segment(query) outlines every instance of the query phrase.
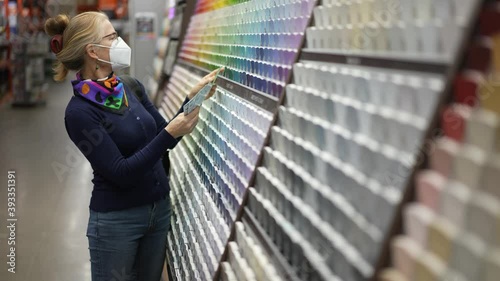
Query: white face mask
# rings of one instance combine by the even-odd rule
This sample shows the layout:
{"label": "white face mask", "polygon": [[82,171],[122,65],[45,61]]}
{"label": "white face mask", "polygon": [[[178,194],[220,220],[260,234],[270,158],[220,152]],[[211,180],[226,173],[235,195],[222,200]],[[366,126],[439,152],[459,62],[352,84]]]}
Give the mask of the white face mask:
{"label": "white face mask", "polygon": [[110,49],[110,61],[99,59],[97,60],[106,63],[111,64],[113,71],[129,67],[131,62],[131,48],[126,44],[127,43],[120,38],[122,37],[118,37],[111,46],[106,46],[98,44],[92,44],[96,46]]}

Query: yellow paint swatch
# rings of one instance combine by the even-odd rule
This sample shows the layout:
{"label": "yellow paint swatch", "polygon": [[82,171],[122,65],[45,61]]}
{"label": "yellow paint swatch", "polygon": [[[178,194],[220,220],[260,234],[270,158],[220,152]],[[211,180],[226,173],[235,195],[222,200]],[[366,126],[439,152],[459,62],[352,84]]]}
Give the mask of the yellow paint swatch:
{"label": "yellow paint swatch", "polygon": [[500,79],[495,79],[491,78],[493,79],[489,79],[482,83],[479,89],[479,96],[481,107],[496,113],[496,114],[500,114]]}

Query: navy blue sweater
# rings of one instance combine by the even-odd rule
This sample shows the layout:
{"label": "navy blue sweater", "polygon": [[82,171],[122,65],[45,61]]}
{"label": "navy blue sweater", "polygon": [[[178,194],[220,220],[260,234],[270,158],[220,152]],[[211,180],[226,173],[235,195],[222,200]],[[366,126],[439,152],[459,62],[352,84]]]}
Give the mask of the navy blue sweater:
{"label": "navy blue sweater", "polygon": [[[174,147],[178,141],[164,129],[168,123],[159,113],[147,97],[141,103],[129,88],[125,86],[125,90],[128,98],[129,106],[125,113],[121,115],[103,110],[95,104],[79,96],[73,96],[66,109],[65,116],[65,125],[70,138],[89,161],[93,169],[94,176],[92,181],[94,185],[90,205],[90,209],[101,212],[119,210],[148,204],[168,196],[170,189],[167,176],[162,166],[161,159],[166,150]],[[182,106],[178,113],[183,112]],[[145,88],[141,85],[143,92]]]}

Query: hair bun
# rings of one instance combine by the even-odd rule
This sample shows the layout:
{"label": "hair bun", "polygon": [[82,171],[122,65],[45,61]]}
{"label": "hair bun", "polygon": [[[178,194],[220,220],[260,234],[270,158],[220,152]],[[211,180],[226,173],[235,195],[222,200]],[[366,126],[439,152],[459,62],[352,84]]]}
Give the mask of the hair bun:
{"label": "hair bun", "polygon": [[50,36],[59,35],[57,34],[62,35],[64,31],[68,25],[70,20],[68,16],[63,14],[60,14],[55,17],[52,17],[48,19],[45,23],[45,32]]}

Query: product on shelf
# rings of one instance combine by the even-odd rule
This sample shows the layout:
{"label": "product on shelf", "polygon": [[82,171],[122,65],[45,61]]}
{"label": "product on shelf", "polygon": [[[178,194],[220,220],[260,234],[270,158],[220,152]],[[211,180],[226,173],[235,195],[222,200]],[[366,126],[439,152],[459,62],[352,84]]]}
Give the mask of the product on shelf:
{"label": "product on shelf", "polygon": [[[179,147],[173,150],[175,164],[179,162],[189,163],[184,173],[183,168],[174,167],[171,177],[173,182],[180,181],[181,185],[172,185],[172,190],[179,192],[185,192],[185,188],[192,181],[197,192],[203,192],[202,201],[195,204],[191,207],[184,206],[188,213],[196,212],[199,207],[209,208],[218,219],[211,220],[213,225],[207,233],[219,232],[220,248],[214,249],[214,259],[218,263],[229,234],[229,228],[235,219],[237,211],[241,203],[243,194],[251,176],[251,168],[257,163],[258,151],[257,146],[262,146],[265,135],[254,125],[269,126],[271,119],[270,114],[263,111],[245,101],[222,90],[218,90],[214,97],[203,104],[200,113],[200,121],[194,132],[184,137]],[[172,118],[175,113],[173,108],[182,104],[181,97],[185,97],[187,92],[202,78],[191,73],[179,66],[175,66],[165,99],[170,99],[163,104],[167,118]],[[199,246],[203,248],[209,243],[214,243],[212,235],[207,235],[207,241],[198,240]],[[217,264],[208,269],[212,277],[217,268]],[[253,120],[254,124],[250,124],[247,120]]]}
{"label": "product on shelf", "polygon": [[[211,202],[202,202],[194,208],[187,208],[186,213],[196,212],[198,207],[216,204],[214,211],[219,217],[207,233],[219,232],[219,239],[224,246],[230,234],[219,231],[223,228],[229,228],[233,224],[252,176],[272,120],[272,114],[277,108],[278,100],[290,75],[291,67],[296,57],[314,1],[305,1],[300,5],[292,1],[284,1],[278,5],[261,1],[248,2],[244,1],[214,1],[208,2],[198,1],[197,12],[192,18],[183,43],[179,57],[182,61],[174,66],[169,83],[165,86],[162,106],[162,112],[168,118],[172,118],[189,90],[206,74],[217,67],[225,67],[222,77],[218,79],[217,84],[221,85],[212,99],[205,101],[201,108],[199,124],[190,136],[186,136],[172,153],[190,166],[192,181],[198,180],[199,189],[209,195],[202,198],[212,198]],[[249,257],[244,248],[233,245],[231,259],[226,266],[225,276],[229,278],[256,277],[246,261]],[[216,260],[214,265],[209,254],[204,256],[208,266],[210,277],[214,275],[224,248],[215,248],[213,254]],[[180,270],[175,274],[181,279],[198,274],[200,269],[194,270]],[[210,235],[205,239],[190,243],[190,247],[206,247],[206,243],[215,243]],[[172,174],[172,182],[181,181],[185,175],[177,167]],[[179,185],[172,185],[173,194],[185,192],[184,183]],[[275,17],[282,14],[282,20],[276,23],[264,17],[265,14]],[[166,70],[171,67],[173,59],[168,54],[164,66]],[[201,32],[206,42],[197,45]],[[258,28],[255,34],[250,33],[252,28]],[[208,55],[216,51],[217,56]],[[217,37],[227,41],[217,41]],[[175,45],[170,47],[174,53]],[[248,274],[243,273],[247,267]],[[174,235],[182,235],[182,231]]]}
{"label": "product on shelf", "polygon": [[[422,141],[430,115],[436,106],[443,83],[443,76],[412,72],[395,72],[374,68],[310,62],[301,62],[294,66],[294,84],[288,85],[285,105],[280,108],[278,125],[272,128],[270,146],[265,149],[263,165],[265,169],[259,168],[255,182],[256,190],[275,205],[282,206],[281,213],[290,212],[288,202],[294,202],[299,210],[307,206],[313,209],[308,219],[317,221],[316,228],[330,228],[326,233],[336,233],[343,243],[331,241],[314,245],[317,252],[331,243],[331,252],[344,257],[342,265],[339,260],[329,266],[335,269],[332,274],[341,280],[358,280],[369,277],[375,272],[373,267],[379,256],[379,248],[373,246],[381,244],[391,223],[396,208],[401,199],[410,170],[417,156],[418,146]],[[283,185],[277,197],[266,193]],[[292,190],[296,197],[283,197],[287,189]],[[269,176],[267,181],[261,182],[260,172]],[[322,258],[327,259],[331,253],[323,253]],[[301,238],[311,242],[314,236]],[[303,229],[304,225],[295,225],[296,229]],[[351,254],[357,258],[348,258]],[[351,269],[343,271],[339,268]],[[293,216],[287,219],[293,221]]]}
{"label": "product on shelf", "polygon": [[199,90],[198,93],[185,104],[184,103],[183,110],[184,114],[187,115],[191,113],[192,111],[198,107],[200,107],[207,98],[209,93],[211,92],[212,88],[216,87],[216,81],[217,77],[222,69],[221,67],[217,72],[216,76],[214,80],[208,83]]}
{"label": "product on shelf", "polygon": [[392,240],[392,272],[396,271],[409,280],[498,280],[500,265],[498,258],[498,243],[500,239],[500,198],[498,190],[498,182],[500,178],[500,147],[499,128],[500,116],[497,86],[498,72],[495,56],[495,39],[500,33],[498,22],[498,3],[486,1],[479,17],[479,26],[471,39],[463,67],[457,75],[453,84],[452,103],[443,108],[440,120],[443,134],[432,140],[433,146],[429,152],[430,164],[427,170],[419,171],[416,178],[417,201],[404,207],[404,234]]}
{"label": "product on shelf", "polygon": [[168,47],[167,51],[163,65],[163,72],[168,75],[171,75],[172,73],[176,57],[178,45],[178,41],[170,41]]}
{"label": "product on shelf", "polygon": [[[463,105],[446,107],[442,119],[450,126],[443,130],[446,136],[433,143],[430,164],[434,171],[417,173],[417,196],[421,202],[404,209],[406,235],[389,243],[402,200],[407,200],[416,166],[421,164],[424,142],[442,102],[449,72],[457,65],[457,56],[479,1],[422,1],[396,0],[324,1],[292,0],[208,1],[200,0],[191,19],[169,82],[164,89],[162,113],[171,119],[192,86],[213,69],[225,67],[224,74],[217,80],[218,89],[213,98],[205,101],[201,107],[199,124],[171,153],[176,164],[171,175],[176,227],[169,236],[169,240],[180,239],[167,251],[173,260],[176,279],[257,280],[366,280],[376,277],[386,249],[390,244],[396,266],[381,273],[383,280],[438,280],[442,277],[458,278],[474,276],[478,269],[477,263],[468,265],[453,255],[459,244],[461,257],[480,256],[477,239],[466,237],[455,245],[460,230],[450,220],[473,226],[481,238],[495,240],[490,234],[495,224],[482,222],[477,218],[488,216],[491,223],[499,207],[494,201],[467,192],[462,186],[483,184],[493,190],[494,174],[500,165],[470,145],[486,148],[497,147],[495,140],[498,120],[486,114],[476,114],[464,105],[477,104],[490,111],[499,109],[495,96],[489,104],[474,99],[486,90],[484,82],[488,77],[477,73],[484,69],[490,43],[477,44],[471,51],[481,56],[481,62],[469,60],[475,71],[455,80],[455,84],[463,86],[457,96]],[[471,216],[461,204],[470,198],[476,208]],[[487,265],[494,269],[498,261],[492,253]],[[484,177],[477,165],[488,167],[490,176]],[[487,131],[487,139],[476,137],[480,130]],[[442,209],[451,219],[435,214]],[[443,260],[452,260],[451,271]],[[201,223],[202,235],[194,233]],[[483,125],[469,127],[474,121]]]}
{"label": "product on shelf", "polygon": [[[315,0],[299,1],[285,0],[280,3],[264,1],[251,1],[223,8],[209,12],[199,13],[192,17],[179,57],[185,61],[209,70],[222,66],[226,66],[225,77],[263,93],[279,98],[288,79],[292,65],[295,60],[303,39],[304,29],[308,23]],[[199,2],[197,8],[204,5]]]}
{"label": "product on shelf", "polygon": [[183,40],[185,32],[185,27],[188,23],[189,16],[193,12],[195,4],[193,0],[188,3],[184,1],[169,0],[166,5],[165,16],[161,35],[158,42],[157,51],[158,55],[155,59],[154,63],[155,75],[155,80],[150,90],[153,94],[152,98],[153,98],[155,106],[160,107],[166,93],[164,89],[168,83],[173,70],[173,67],[177,58],[178,46]]}
{"label": "product on shelf", "polygon": [[[381,253],[383,242],[389,234],[399,205],[406,191],[407,183],[421,153],[420,149],[445,87],[445,70],[455,57],[455,48],[463,37],[461,32],[454,32],[459,35],[446,49],[440,50],[427,40],[420,50],[411,44],[415,38],[401,38],[406,49],[388,50],[389,42],[384,42],[384,36],[372,36],[374,48],[360,48],[350,39],[342,42],[342,52],[324,44],[330,37],[342,41],[342,36],[336,36],[334,30],[310,27],[307,34],[307,49],[303,50],[303,60],[293,66],[294,82],[286,87],[286,101],[278,112],[278,122],[271,130],[269,146],[264,149],[264,157],[251,190],[247,217],[243,215],[243,222],[254,216],[265,234],[270,236],[272,242],[263,240],[265,245],[273,244],[280,250],[272,255],[282,255],[289,265],[280,265],[290,279],[311,280],[366,280],[374,276]],[[338,1],[325,2],[314,9],[317,14],[323,9],[335,10],[336,14],[324,13],[338,20],[353,20],[362,5],[383,5],[382,1],[360,1],[355,3]],[[407,214],[413,221],[408,227],[421,244],[427,243],[427,235],[421,230],[432,224],[434,217],[427,209],[416,208]],[[287,245],[280,242],[293,238],[307,255],[301,256],[314,267],[304,276],[303,268],[294,264],[293,256],[286,251]],[[427,280],[445,267],[418,256],[418,266],[425,269],[419,280]],[[443,229],[437,224],[430,241],[442,248],[435,250],[442,256],[449,255],[449,249],[441,238],[443,234],[454,230]],[[331,23],[337,28],[360,29],[359,33],[370,31],[374,24],[363,25],[358,22],[345,22],[346,26],[339,27],[338,23]],[[440,61],[441,66],[436,68],[425,67],[427,54],[429,59],[441,54],[445,52],[447,60]],[[457,31],[467,22],[458,15],[451,17],[447,27]],[[422,28],[418,34],[430,34],[439,31]],[[401,5],[417,8],[422,4],[406,2]],[[466,170],[469,162],[465,159],[459,169]],[[291,224],[286,226],[287,231],[279,231],[287,221]],[[315,17],[315,24],[321,23],[324,19]],[[407,65],[395,60],[414,62]],[[393,273],[391,278],[397,278],[399,273]],[[291,272],[285,268],[292,266]]]}
{"label": "product on shelf", "polygon": [[323,1],[322,5],[314,9],[315,25],[307,29],[307,47],[309,51],[344,53],[364,55],[377,55],[414,58],[431,61],[436,59],[449,61],[453,59],[460,41],[462,31],[476,1],[378,1],[367,0],[369,1]]}

